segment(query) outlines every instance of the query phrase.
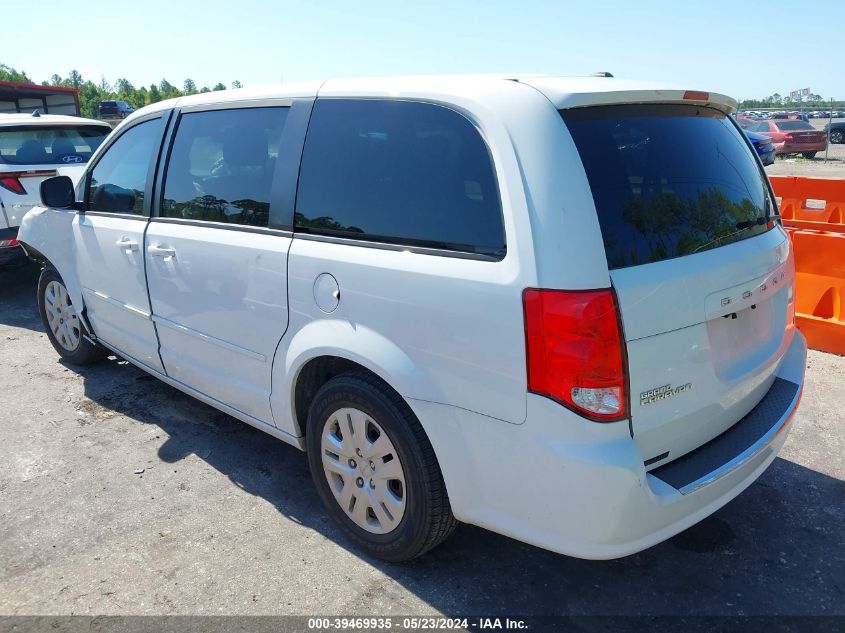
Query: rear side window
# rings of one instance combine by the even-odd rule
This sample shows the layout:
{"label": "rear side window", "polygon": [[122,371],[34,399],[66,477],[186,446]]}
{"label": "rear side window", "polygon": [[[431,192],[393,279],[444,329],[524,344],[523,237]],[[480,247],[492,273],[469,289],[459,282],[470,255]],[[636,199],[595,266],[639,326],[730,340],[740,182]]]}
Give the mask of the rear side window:
{"label": "rear side window", "polygon": [[744,239],[769,230],[769,200],[763,174],[741,131],[724,114],[709,108],[681,105],[628,105],[578,108],[561,111],[582,159],[597,210],[609,267],[613,269],[660,261],[701,252]]}
{"label": "rear side window", "polygon": [[302,160],[294,226],[298,231],[475,253],[501,259],[505,251],[505,241],[499,193],[488,148],[473,124],[461,114],[443,106],[407,101],[321,99],[315,103]]}
{"label": "rear side window", "polygon": [[271,191],[280,138],[289,107],[269,107],[218,110],[182,114],[169,157],[165,179],[161,216],[168,217],[268,227]]}

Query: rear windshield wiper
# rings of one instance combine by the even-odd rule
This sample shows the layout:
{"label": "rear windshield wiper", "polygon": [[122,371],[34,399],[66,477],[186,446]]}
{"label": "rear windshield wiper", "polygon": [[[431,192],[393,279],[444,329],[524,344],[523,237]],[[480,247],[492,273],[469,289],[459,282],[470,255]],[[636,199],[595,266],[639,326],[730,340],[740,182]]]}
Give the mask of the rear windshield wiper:
{"label": "rear windshield wiper", "polygon": [[741,231],[755,226],[759,226],[767,224],[771,218],[771,215],[767,214],[756,219],[739,222],[735,224],[735,228]]}

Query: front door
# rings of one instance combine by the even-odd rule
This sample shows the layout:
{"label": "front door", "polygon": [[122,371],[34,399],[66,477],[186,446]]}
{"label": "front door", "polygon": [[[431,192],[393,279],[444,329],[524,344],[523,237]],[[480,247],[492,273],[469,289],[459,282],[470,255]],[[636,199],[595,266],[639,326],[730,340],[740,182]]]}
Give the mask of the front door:
{"label": "front door", "polygon": [[153,315],[160,339],[160,353],[168,376],[224,404],[261,421],[273,424],[269,404],[273,355],[288,323],[287,284],[287,255],[292,237],[273,219],[282,200],[274,186],[275,175],[285,160],[286,137],[284,133],[291,108],[286,105],[181,111],[163,178],[161,205],[151,222],[146,237],[147,274]]}
{"label": "front door", "polygon": [[86,211],[78,213],[73,223],[76,265],[89,320],[97,337],[102,341],[134,361],[161,372],[163,368],[158,352],[158,344],[147,292],[143,251],[144,232],[148,223],[154,166],[160,147],[164,125],[163,115],[159,114],[124,130],[100,156],[87,176],[85,197]]}

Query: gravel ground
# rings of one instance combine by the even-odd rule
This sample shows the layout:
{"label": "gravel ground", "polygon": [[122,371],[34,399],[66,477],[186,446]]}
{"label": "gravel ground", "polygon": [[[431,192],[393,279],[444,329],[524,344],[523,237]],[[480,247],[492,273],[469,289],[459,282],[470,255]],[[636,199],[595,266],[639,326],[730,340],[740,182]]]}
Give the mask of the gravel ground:
{"label": "gravel ground", "polygon": [[368,558],[351,548],[322,511],[301,452],[191,399],[116,358],[82,369],[62,365],[43,333],[33,299],[38,270],[29,267],[0,274],[0,407],[3,429],[0,450],[0,614],[433,614],[681,614],[845,614],[845,419],[845,358],[811,351],[804,399],[783,453],[757,483],[712,517],[663,544],[619,561],[590,562],[556,555],[471,526],[460,526],[449,541],[417,562],[393,566]]}

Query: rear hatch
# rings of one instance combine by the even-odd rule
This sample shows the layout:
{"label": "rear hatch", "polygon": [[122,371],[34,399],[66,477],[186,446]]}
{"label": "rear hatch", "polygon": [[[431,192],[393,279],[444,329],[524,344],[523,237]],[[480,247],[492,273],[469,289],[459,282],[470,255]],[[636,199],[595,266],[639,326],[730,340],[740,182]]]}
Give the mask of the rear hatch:
{"label": "rear hatch", "polygon": [[731,427],[760,401],[773,382],[776,369],[791,340],[793,269],[788,238],[778,223],[767,182],[746,138],[725,112],[700,105],[674,104],[605,105],[565,109],[560,112],[578,148],[592,191],[602,233],[611,280],[618,297],[628,356],[632,434],[648,466],[655,467],[693,450]]}
{"label": "rear hatch", "polygon": [[821,130],[817,130],[808,122],[797,120],[790,120],[786,121],[777,121],[776,124],[779,130],[787,135],[784,140],[787,144],[802,145],[815,145],[824,143],[827,137],[827,133]]}
{"label": "rear hatch", "polygon": [[86,125],[70,126],[65,124],[57,125],[31,124],[0,127],[0,198],[10,227],[19,226],[23,215],[33,207],[40,203],[40,185],[43,180],[58,175],[67,175],[76,184],[81,177],[91,156],[111,130],[105,125]]}

